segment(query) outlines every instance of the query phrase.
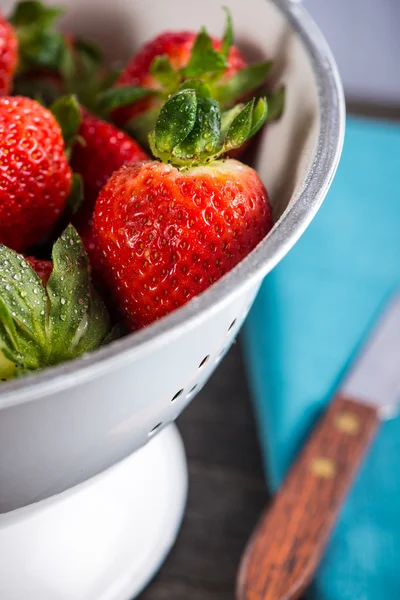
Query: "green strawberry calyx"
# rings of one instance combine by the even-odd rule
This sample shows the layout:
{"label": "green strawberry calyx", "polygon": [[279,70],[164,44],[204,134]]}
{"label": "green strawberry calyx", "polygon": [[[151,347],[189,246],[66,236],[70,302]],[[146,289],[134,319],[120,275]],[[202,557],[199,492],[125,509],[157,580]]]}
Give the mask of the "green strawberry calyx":
{"label": "green strawberry calyx", "polygon": [[111,331],[111,321],[105,306],[92,285],[88,258],[81,240],[73,226],[69,225],[54,245],[52,253],[53,271],[45,286],[23,256],[0,244],[0,378],[6,379],[76,358],[97,348],[107,341]]}
{"label": "green strawberry calyx", "polygon": [[[59,124],[65,145],[65,152],[68,160],[70,161],[73,148],[76,143],[84,145],[85,141],[79,134],[80,127],[82,122],[82,111],[78,99],[75,95],[71,94],[59,97],[51,106],[50,109],[53,115]],[[74,171],[68,201],[68,205],[73,215],[77,213],[84,200],[84,188],[82,176]]]}
{"label": "green strawberry calyx", "polygon": [[[146,134],[153,127],[160,108],[170,95],[176,92],[185,80],[200,79],[208,85],[212,96],[224,108],[230,107],[240,99],[253,92],[263,84],[272,66],[272,62],[265,61],[245,67],[229,78],[224,75],[229,65],[229,55],[234,42],[232,19],[229,10],[225,8],[227,15],[226,25],[220,49],[215,49],[211,38],[205,28],[201,29],[194,42],[189,61],[185,67],[178,69],[174,67],[167,55],[160,55],[155,57],[150,67],[150,73],[155,81],[154,88],[143,88],[139,86],[124,85],[112,88],[99,95],[98,102],[99,110],[104,114],[117,108],[130,105],[145,97],[152,96],[155,100],[149,110],[131,119],[126,125],[126,129],[131,132],[142,142],[142,132],[150,122],[151,126],[147,128]],[[154,109],[154,104],[158,107],[158,111]]]}
{"label": "green strawberry calyx", "polygon": [[17,4],[9,20],[13,26],[19,42],[19,59],[18,70],[19,74],[35,69],[56,70],[61,62],[64,51],[64,39],[61,33],[57,32],[53,29],[54,23],[63,12],[62,8],[46,6],[37,0],[26,0]]}
{"label": "green strawberry calyx", "polygon": [[78,36],[69,36],[56,29],[56,20],[65,12],[62,8],[46,5],[37,0],[25,0],[17,4],[9,20],[15,30],[19,44],[19,59],[17,75],[14,81],[14,93],[36,99],[48,107],[60,96],[66,93],[77,94],[81,103],[89,109],[94,109],[97,105],[97,97],[101,91],[111,86],[118,74],[104,67],[104,56],[98,46],[90,41]]}
{"label": "green strawberry calyx", "polygon": [[78,99],[74,94],[61,96],[50,106],[50,110],[58,123],[61,129],[67,151],[70,150],[79,139],[78,133],[82,122],[82,111]]}
{"label": "green strawberry calyx", "polygon": [[234,149],[238,148],[257,133],[268,119],[268,103],[266,98],[253,99],[246,104],[239,104],[228,110],[222,112],[217,101],[212,97],[208,86],[199,80],[185,82],[180,90],[169,99],[161,109],[155,128],[149,135],[149,143],[154,156],[164,162],[182,168],[186,168],[207,163]]}

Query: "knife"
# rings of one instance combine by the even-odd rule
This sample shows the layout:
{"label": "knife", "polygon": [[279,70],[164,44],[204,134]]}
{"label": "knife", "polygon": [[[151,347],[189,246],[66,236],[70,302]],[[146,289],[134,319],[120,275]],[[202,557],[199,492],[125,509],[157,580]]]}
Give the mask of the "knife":
{"label": "knife", "polygon": [[309,585],[318,566],[341,508],[370,445],[376,435],[381,421],[396,415],[398,402],[400,398],[400,296],[397,296],[386,309],[340,389],[311,435],[271,504],[262,516],[251,537],[241,561],[237,583],[237,600],[297,600]]}

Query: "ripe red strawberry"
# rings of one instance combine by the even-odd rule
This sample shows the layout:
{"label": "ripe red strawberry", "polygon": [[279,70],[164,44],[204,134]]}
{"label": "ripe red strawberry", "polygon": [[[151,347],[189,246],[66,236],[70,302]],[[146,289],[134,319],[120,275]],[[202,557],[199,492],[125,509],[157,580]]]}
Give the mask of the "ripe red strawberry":
{"label": "ripe red strawberry", "polygon": [[263,84],[271,65],[269,61],[249,66],[237,46],[233,45],[233,32],[231,14],[227,11],[227,25],[222,39],[211,38],[203,28],[198,34],[191,31],[166,32],[149,41],[132,59],[117,81],[116,86],[103,93],[100,100],[100,107],[106,110],[118,109],[113,111],[114,120],[134,135],[145,148],[148,134],[154,127],[161,107],[171,94],[176,92],[187,82],[198,78],[208,85],[212,97],[219,102],[222,109],[229,108],[239,100],[243,100]]}
{"label": "ripe red strawberry", "polygon": [[64,142],[60,127],[51,113],[35,101],[21,97],[2,97],[0,101],[0,137],[2,141],[0,147],[0,242],[18,251],[26,249],[40,242],[53,226],[65,207],[71,186],[72,173],[67,161]]}
{"label": "ripe red strawberry", "polygon": [[94,116],[83,109],[79,135],[83,142],[78,141],[73,148],[71,163],[74,171],[81,175],[84,187],[84,202],[74,219],[74,223],[82,239],[89,256],[93,270],[98,272],[98,266],[96,260],[96,255],[93,251],[95,244],[92,231],[92,220],[94,205],[101,189],[113,173],[125,164],[148,160],[148,156],[134,140],[114,126]]}
{"label": "ripe red strawberry", "polygon": [[99,271],[96,261],[97,256],[93,253],[95,246],[95,240],[93,232],[93,216],[94,206],[84,202],[84,203],[78,212],[73,218],[73,223],[80,235],[90,259],[91,266],[96,272]]}
{"label": "ripe red strawberry", "polygon": [[[138,53],[134,56],[120,76],[118,80],[118,85],[139,85],[150,88],[157,87],[158,83],[157,79],[150,71],[153,62],[156,57],[163,56],[167,56],[172,66],[175,70],[179,70],[187,66],[191,57],[194,44],[199,34],[192,31],[182,31],[180,32],[165,32],[160,34],[145,44]],[[232,45],[229,49],[226,65],[223,72],[223,76],[226,80],[248,65],[246,61],[237,47]],[[214,37],[211,38],[212,44],[212,48],[218,52],[221,52],[223,41]]]}
{"label": "ripe red strawberry", "polygon": [[[191,31],[182,31],[180,32],[166,32],[159,35],[145,44],[141,49],[131,60],[117,81],[117,86],[136,86],[144,88],[157,90],[160,86],[156,73],[152,74],[151,70],[153,62],[158,57],[164,56],[168,58],[173,69],[177,71],[185,68],[189,62],[197,34]],[[150,110],[160,108],[163,99],[153,96],[149,96],[129,106],[121,108],[115,115],[116,121],[122,124],[133,118]],[[227,60],[227,64],[221,78],[226,81],[248,66],[239,49],[235,46],[231,46]],[[220,52],[223,41],[215,38],[210,38],[213,50]]]}
{"label": "ripe red strawberry", "polygon": [[205,289],[231,269],[253,249],[272,227],[271,211],[265,187],[254,170],[235,160],[215,160],[218,156],[241,144],[261,127],[267,116],[266,101],[250,102],[247,106],[232,109],[229,122],[221,122],[218,104],[206,95],[202,96],[191,88],[173,95],[162,109],[151,142],[152,152],[163,160],[125,166],[115,173],[104,187],[96,203],[94,217],[94,231],[98,258],[104,275],[129,328],[143,327],[182,305]]}
{"label": "ripe red strawberry", "polygon": [[49,260],[39,259],[29,256],[25,256],[26,259],[39,277],[44,285],[46,285],[51,274],[52,273],[53,265],[52,261]]}
{"label": "ripe red strawberry", "polygon": [[12,26],[6,21],[0,12],[0,96],[6,95],[10,92],[12,80],[16,69],[18,58],[18,41]]}
{"label": "ripe red strawberry", "polygon": [[82,120],[78,134],[84,143],[75,143],[71,159],[71,163],[73,170],[82,176],[85,194],[85,202],[93,206],[101,189],[113,173],[124,164],[148,160],[148,156],[134,140],[111,124],[83,110]]}

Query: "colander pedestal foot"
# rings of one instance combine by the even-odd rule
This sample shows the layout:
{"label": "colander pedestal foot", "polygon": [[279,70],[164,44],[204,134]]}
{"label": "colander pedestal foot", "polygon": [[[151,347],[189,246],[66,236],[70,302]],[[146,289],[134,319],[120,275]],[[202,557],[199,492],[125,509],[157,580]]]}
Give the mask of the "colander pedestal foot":
{"label": "colander pedestal foot", "polygon": [[176,426],[172,425],[162,431],[149,443],[127,459],[98,476],[57,496],[31,506],[0,516],[0,600],[130,600],[137,596],[155,574],[166,557],[174,542],[183,516],[187,492],[187,469],[183,445]]}

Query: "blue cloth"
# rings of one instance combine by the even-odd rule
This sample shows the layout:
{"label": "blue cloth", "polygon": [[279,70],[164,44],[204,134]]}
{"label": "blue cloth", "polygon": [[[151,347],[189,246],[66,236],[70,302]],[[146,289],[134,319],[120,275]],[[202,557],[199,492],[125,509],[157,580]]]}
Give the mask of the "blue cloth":
{"label": "blue cloth", "polygon": [[[390,296],[400,285],[400,126],[359,119],[349,119],[343,155],[338,172],[324,205],[307,231],[292,251],[265,280],[244,328],[244,346],[268,481],[272,489],[276,489],[313,424],[336,389],[349,363]],[[309,595],[312,600],[400,600],[400,418],[384,424],[347,501]]]}

